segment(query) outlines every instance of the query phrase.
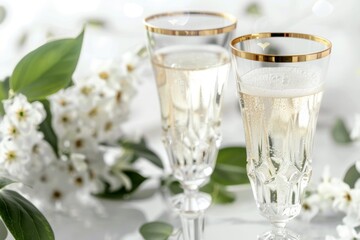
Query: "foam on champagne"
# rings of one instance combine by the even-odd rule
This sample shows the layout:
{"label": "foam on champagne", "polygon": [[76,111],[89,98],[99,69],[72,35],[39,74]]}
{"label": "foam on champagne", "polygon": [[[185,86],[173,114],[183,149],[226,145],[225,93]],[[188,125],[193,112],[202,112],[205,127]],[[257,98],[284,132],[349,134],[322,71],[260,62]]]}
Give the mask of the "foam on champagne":
{"label": "foam on champagne", "polygon": [[320,72],[313,71],[292,67],[275,67],[273,68],[262,68],[253,70],[241,77],[240,88],[240,92],[256,96],[271,97],[297,97],[309,95],[322,91],[323,87]]}

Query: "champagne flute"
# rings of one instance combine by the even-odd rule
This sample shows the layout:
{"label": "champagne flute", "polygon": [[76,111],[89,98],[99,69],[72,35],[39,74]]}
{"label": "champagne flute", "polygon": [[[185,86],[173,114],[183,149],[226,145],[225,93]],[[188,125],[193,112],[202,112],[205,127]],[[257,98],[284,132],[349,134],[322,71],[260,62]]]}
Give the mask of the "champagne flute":
{"label": "champagne flute", "polygon": [[314,134],[323,91],[324,80],[331,49],[331,42],[321,37],[298,33],[261,33],[246,35],[233,39],[231,43],[233,64],[237,78],[237,87],[245,132],[247,152],[247,170],[257,205],[262,215],[269,219],[273,226],[273,230],[262,235],[258,239],[266,240],[299,239],[300,236],[285,229],[287,222],[299,214],[301,209],[301,200],[303,192],[309,181],[312,172],[311,163],[311,158]]}
{"label": "champagne flute", "polygon": [[180,215],[182,222],[184,240],[198,240],[203,239],[203,232],[204,212],[209,206],[211,202],[210,196],[204,193],[199,193],[199,189],[209,178],[213,171],[218,150],[221,140],[220,125],[221,121],[220,114],[224,87],[227,80],[230,66],[230,56],[225,47],[228,46],[232,31],[236,28],[236,18],[228,14],[211,12],[187,11],[189,12],[175,12],[156,14],[145,19],[145,27],[147,31],[148,47],[156,80],[161,110],[163,141],[167,151],[173,176],[181,183],[185,194],[176,195],[172,200],[173,207]]}

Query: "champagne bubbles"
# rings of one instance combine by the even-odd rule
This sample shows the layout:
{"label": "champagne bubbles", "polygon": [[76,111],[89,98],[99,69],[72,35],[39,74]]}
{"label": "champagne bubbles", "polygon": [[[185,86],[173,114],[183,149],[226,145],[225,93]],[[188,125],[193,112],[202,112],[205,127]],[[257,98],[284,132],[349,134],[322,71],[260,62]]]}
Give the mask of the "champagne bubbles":
{"label": "champagne bubbles", "polygon": [[321,73],[314,70],[305,70],[300,68],[292,67],[280,67],[278,68],[262,68],[251,71],[243,76],[241,80],[240,87],[242,92],[263,96],[289,96],[293,95],[298,96],[307,95],[312,93],[317,92],[321,89],[323,84],[321,80]]}

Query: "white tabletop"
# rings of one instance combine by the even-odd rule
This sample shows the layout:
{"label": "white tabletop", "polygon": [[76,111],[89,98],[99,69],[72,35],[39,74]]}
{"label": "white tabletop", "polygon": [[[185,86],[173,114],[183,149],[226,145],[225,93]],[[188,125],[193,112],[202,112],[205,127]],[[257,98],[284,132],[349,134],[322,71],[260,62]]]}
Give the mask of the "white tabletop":
{"label": "white tabletop", "polygon": [[[90,213],[78,220],[62,215],[47,214],[50,222],[55,230],[56,239],[63,240],[72,239],[85,240],[133,240],[142,239],[137,230],[143,223],[155,220],[166,220],[178,225],[177,219],[171,215],[166,203],[159,192],[148,199],[126,201],[111,201],[101,200],[100,202],[104,207],[107,216],[103,217]],[[219,239],[256,239],[256,236],[270,229],[270,224],[258,213],[249,186],[237,191],[237,199],[235,203],[228,205],[212,205],[206,213],[206,240]],[[329,164],[333,170],[333,176],[342,176],[348,166],[354,161],[356,154],[356,146],[340,146],[334,143],[331,137],[330,128],[334,120],[332,112],[326,111],[329,107],[326,101],[330,97],[331,92],[325,96],[325,103],[321,112],[314,145],[313,164],[314,171],[313,181],[319,180],[324,166]],[[133,112],[129,122],[124,128],[128,133],[141,131],[146,137],[150,146],[166,161],[166,155],[160,140],[160,123],[158,101],[154,82],[150,73],[144,75],[149,77],[143,79],[132,107]],[[223,146],[237,145],[245,143],[240,114],[234,90],[234,81],[230,78],[225,97],[225,104],[223,110]],[[335,234],[335,226],[340,223],[341,217],[318,217],[311,223],[295,220],[288,224],[290,228],[302,235],[304,239],[324,239],[326,234]],[[152,180],[141,189],[148,189],[156,186],[156,181]],[[145,172],[151,176],[153,172]]]}

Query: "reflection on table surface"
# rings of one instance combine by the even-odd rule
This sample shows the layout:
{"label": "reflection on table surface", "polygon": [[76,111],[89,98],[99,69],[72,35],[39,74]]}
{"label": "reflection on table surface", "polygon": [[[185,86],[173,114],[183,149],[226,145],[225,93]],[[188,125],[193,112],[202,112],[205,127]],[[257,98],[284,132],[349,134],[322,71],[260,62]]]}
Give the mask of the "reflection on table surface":
{"label": "reflection on table surface", "polygon": [[[49,219],[56,233],[56,239],[76,239],[99,240],[141,240],[142,238],[138,232],[138,228],[145,222],[155,220],[161,220],[170,222],[177,228],[180,224],[176,216],[172,214],[167,206],[166,201],[160,193],[155,193],[152,197],[144,199],[133,200],[129,202],[107,201],[101,201],[105,209],[105,216],[100,216],[94,213],[84,218],[76,220],[64,215],[49,215]],[[235,203],[228,205],[212,205],[206,213],[205,239],[209,240],[228,239],[226,240],[239,239],[250,240],[257,239],[258,235],[270,229],[270,225],[258,212],[252,197],[251,189],[248,187],[236,190],[237,199]],[[341,217],[332,216],[334,217],[318,217],[311,222],[307,222],[300,220],[294,220],[289,224],[289,228],[301,235],[302,239],[309,240],[325,239],[326,234],[335,234],[335,226],[341,221]]]}

